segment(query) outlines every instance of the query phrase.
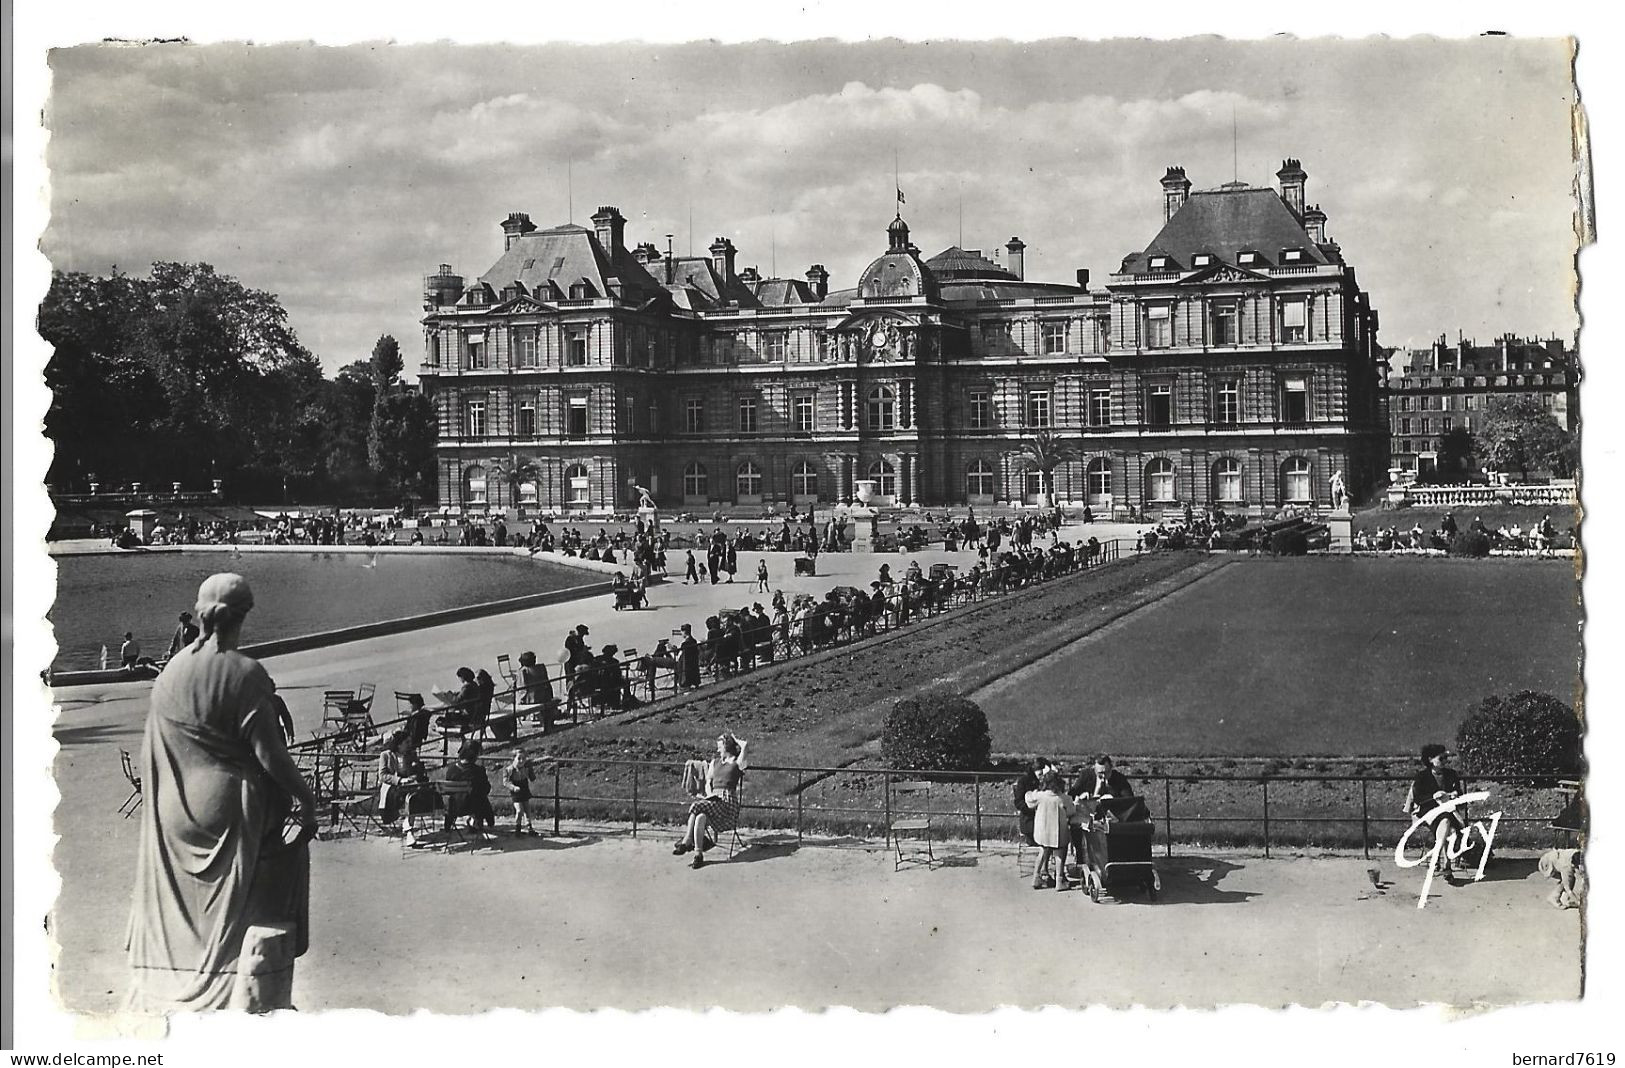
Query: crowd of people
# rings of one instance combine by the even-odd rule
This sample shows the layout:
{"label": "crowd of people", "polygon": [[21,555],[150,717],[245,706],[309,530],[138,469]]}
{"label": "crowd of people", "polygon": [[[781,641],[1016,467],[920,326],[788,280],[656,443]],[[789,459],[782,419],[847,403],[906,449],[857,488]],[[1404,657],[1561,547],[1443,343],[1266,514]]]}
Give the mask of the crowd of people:
{"label": "crowd of people", "polygon": [[1070,890],[1074,885],[1067,874],[1069,852],[1075,866],[1084,863],[1084,830],[1097,813],[1104,819],[1115,818],[1111,810],[1098,807],[1101,802],[1136,796],[1131,783],[1115,766],[1110,755],[1100,754],[1078,770],[1069,785],[1062,764],[1047,757],[1035,757],[1011,789],[1020,834],[1027,843],[1041,849],[1034,871],[1032,889]]}
{"label": "crowd of people", "polygon": [[[1381,527],[1373,531],[1357,531],[1354,536],[1355,551],[1384,552],[1413,551],[1448,551],[1461,530],[1453,514],[1445,513],[1437,527],[1426,529],[1416,521],[1408,531],[1395,526]],[[1468,533],[1477,534],[1487,539],[1492,551],[1519,552],[1545,556],[1554,554],[1565,535],[1559,532],[1549,513],[1526,529],[1516,521],[1493,528],[1486,524],[1480,516],[1475,516],[1466,529]],[[1574,531],[1571,527],[1566,533],[1567,544],[1574,545]]]}

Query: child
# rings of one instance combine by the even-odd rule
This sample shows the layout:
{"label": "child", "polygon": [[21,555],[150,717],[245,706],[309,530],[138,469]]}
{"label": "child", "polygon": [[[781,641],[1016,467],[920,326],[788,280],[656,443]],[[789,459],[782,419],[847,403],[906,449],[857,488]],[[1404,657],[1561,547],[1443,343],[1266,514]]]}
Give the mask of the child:
{"label": "child", "polygon": [[505,771],[505,778],[510,790],[510,798],[513,804],[515,819],[514,833],[516,837],[535,833],[527,805],[531,797],[530,784],[534,777],[534,770],[528,754],[522,750],[516,750]]}
{"label": "child", "polygon": [[767,564],[765,558],[758,561],[757,574],[757,581],[756,590],[759,592],[769,592],[769,584],[768,586],[769,574]]}
{"label": "child", "polygon": [[[1062,892],[1073,887],[1066,874],[1066,857],[1070,836],[1069,826],[1076,814],[1075,802],[1065,793],[1060,772],[1052,767],[1041,776],[1038,789],[1027,793],[1025,800],[1034,813],[1033,839],[1042,851],[1035,868],[1033,889],[1053,888]],[[1051,858],[1056,860],[1057,875],[1051,876]]]}

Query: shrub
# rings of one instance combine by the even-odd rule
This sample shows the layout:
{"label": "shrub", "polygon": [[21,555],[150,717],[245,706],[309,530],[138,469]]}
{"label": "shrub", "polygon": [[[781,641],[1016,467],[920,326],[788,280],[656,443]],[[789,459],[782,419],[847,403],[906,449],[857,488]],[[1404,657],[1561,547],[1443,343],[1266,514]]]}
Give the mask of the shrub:
{"label": "shrub", "polygon": [[1583,765],[1582,733],[1579,718],[1571,707],[1552,695],[1531,691],[1521,691],[1507,695],[1486,697],[1466,718],[1457,731],[1457,745],[1466,771],[1482,775],[1528,776],[1531,783],[1537,784],[1581,774]]}
{"label": "shrub", "polygon": [[1448,553],[1452,556],[1475,557],[1488,557],[1492,547],[1491,537],[1482,532],[1468,530],[1458,532],[1451,540],[1448,547]]}
{"label": "shrub", "polygon": [[1271,550],[1275,555],[1292,556],[1303,556],[1308,554],[1308,539],[1306,533],[1301,529],[1288,529],[1275,532],[1271,538]]}
{"label": "shrub", "polygon": [[899,699],[886,717],[882,737],[883,760],[889,767],[934,771],[982,770],[990,760],[991,739],[985,713],[976,703],[961,695],[948,692],[929,692]]}

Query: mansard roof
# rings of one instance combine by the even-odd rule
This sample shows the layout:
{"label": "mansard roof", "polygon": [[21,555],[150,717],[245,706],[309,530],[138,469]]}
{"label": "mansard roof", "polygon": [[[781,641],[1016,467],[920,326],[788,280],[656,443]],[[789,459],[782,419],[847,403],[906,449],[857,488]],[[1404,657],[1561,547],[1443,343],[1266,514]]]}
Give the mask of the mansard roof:
{"label": "mansard roof", "polygon": [[1277,193],[1269,189],[1227,188],[1193,192],[1142,253],[1131,254],[1123,260],[1122,273],[1148,274],[1151,256],[1167,256],[1172,270],[1190,271],[1195,254],[1206,252],[1227,263],[1235,264],[1240,251],[1256,251],[1267,265],[1279,263],[1282,249],[1303,249],[1303,264],[1325,264],[1342,262],[1333,245],[1314,245],[1303,225]]}
{"label": "mansard roof", "polygon": [[983,256],[979,250],[966,250],[954,245],[925,261],[941,282],[945,283],[955,279],[993,279],[1016,280],[1013,273]]}
{"label": "mansard roof", "polygon": [[612,283],[618,283],[624,298],[633,300],[657,294],[662,287],[627,250],[606,251],[590,228],[568,224],[520,235],[492,267],[478,279],[497,293],[517,281],[541,300],[567,299],[573,286],[584,283],[595,296],[609,296],[613,291]]}
{"label": "mansard roof", "polygon": [[772,278],[760,280],[754,287],[754,296],[763,307],[780,307],[818,304],[819,302],[814,296],[808,283],[802,280]]}

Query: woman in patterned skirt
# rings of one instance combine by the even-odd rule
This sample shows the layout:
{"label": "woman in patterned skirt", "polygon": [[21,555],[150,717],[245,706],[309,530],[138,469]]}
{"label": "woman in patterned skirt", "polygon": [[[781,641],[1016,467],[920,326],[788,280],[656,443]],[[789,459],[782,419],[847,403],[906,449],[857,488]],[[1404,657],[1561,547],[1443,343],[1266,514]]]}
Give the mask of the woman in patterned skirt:
{"label": "woman in patterned skirt", "polygon": [[691,867],[703,867],[705,850],[716,843],[721,832],[734,830],[737,825],[740,808],[739,797],[744,773],[748,766],[745,754],[746,742],[725,731],[717,739],[717,756],[706,765],[703,787],[698,798],[690,807],[685,836],[672,851],[677,855],[694,851]]}

